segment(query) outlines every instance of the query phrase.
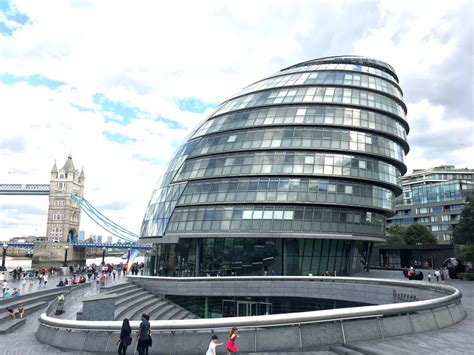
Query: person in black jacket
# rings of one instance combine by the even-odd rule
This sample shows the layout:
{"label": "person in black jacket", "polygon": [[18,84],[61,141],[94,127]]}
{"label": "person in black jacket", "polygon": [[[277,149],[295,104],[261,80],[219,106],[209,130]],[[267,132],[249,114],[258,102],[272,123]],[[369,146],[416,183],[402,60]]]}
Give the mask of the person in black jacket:
{"label": "person in black jacket", "polygon": [[132,339],[131,332],[132,330],[130,326],[129,321],[126,317],[123,321],[123,322],[119,339],[117,343],[119,343],[118,354],[121,354],[126,355],[126,352],[127,348],[131,343]]}
{"label": "person in black jacket", "polygon": [[149,319],[149,315],[145,313],[143,313],[141,317],[142,320],[140,324],[139,329],[137,333],[137,348],[139,355],[148,355],[148,349],[151,345],[151,333]]}

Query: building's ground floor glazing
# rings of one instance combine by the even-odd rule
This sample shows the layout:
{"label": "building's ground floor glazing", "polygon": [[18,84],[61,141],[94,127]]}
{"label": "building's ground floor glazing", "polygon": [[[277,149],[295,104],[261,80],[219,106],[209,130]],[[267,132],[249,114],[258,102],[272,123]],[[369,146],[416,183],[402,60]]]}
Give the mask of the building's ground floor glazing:
{"label": "building's ground floor glazing", "polygon": [[304,275],[319,275],[327,273],[331,275],[350,275],[363,269],[367,262],[372,246],[371,242],[336,239],[271,238],[231,237],[214,237],[212,238],[180,238],[177,244],[158,244],[148,261],[150,268],[148,274],[162,276],[219,276]]}

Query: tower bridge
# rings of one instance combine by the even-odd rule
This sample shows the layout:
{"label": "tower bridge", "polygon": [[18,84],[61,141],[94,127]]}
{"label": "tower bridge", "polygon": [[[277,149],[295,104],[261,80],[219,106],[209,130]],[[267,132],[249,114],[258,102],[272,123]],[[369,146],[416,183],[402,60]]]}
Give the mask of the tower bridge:
{"label": "tower bridge", "polygon": [[[40,265],[44,263],[50,265],[55,262],[61,263],[65,253],[69,248],[69,261],[76,263],[84,263],[86,259],[86,248],[136,249],[145,250],[152,248],[151,244],[138,244],[138,235],[127,230],[106,217],[84,198],[85,173],[83,169],[79,172],[74,166],[72,156],[69,155],[63,167],[59,169],[55,162],[51,171],[49,184],[0,184],[0,195],[32,195],[39,196],[44,195],[49,196],[49,202],[47,219],[46,240],[32,243],[8,243],[8,247],[27,249],[33,249],[33,265]],[[82,211],[103,229],[124,242],[125,243],[80,243],[78,240],[81,212]]]}

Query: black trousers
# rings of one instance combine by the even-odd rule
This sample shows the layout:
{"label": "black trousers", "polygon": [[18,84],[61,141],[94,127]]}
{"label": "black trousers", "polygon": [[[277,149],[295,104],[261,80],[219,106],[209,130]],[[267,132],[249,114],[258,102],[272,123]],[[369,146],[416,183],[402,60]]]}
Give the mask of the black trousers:
{"label": "black trousers", "polygon": [[148,355],[148,349],[149,345],[148,340],[140,340],[139,339],[137,348],[139,355]]}
{"label": "black trousers", "polygon": [[122,341],[120,341],[120,344],[118,350],[118,354],[125,355],[126,355],[126,351],[128,346]]}

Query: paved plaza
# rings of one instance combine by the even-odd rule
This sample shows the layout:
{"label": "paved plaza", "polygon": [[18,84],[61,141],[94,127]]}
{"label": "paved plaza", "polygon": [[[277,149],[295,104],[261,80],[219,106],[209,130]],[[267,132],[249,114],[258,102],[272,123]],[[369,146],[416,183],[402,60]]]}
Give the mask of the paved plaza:
{"label": "paved plaza", "polygon": [[[468,313],[468,317],[460,323],[442,330],[419,333],[411,337],[405,336],[348,344],[362,354],[399,354],[403,353],[446,354],[461,355],[473,353],[474,345],[474,282],[452,280],[450,284],[460,289],[463,294],[463,303]],[[38,342],[35,336],[38,325],[37,320],[44,310],[40,310],[27,317],[27,324],[6,335],[0,335],[0,355],[48,354],[52,353],[75,354],[92,354],[85,352],[65,352],[50,346]],[[384,278],[403,279],[402,273],[398,271],[375,270],[368,273],[362,273],[354,276],[376,278]],[[335,352],[325,351],[316,351],[310,352],[306,351],[297,354],[304,355],[315,354],[319,355],[330,354],[335,354]],[[286,354],[279,351],[280,355]],[[73,309],[75,313],[79,309]],[[265,355],[261,353],[257,355]]]}

